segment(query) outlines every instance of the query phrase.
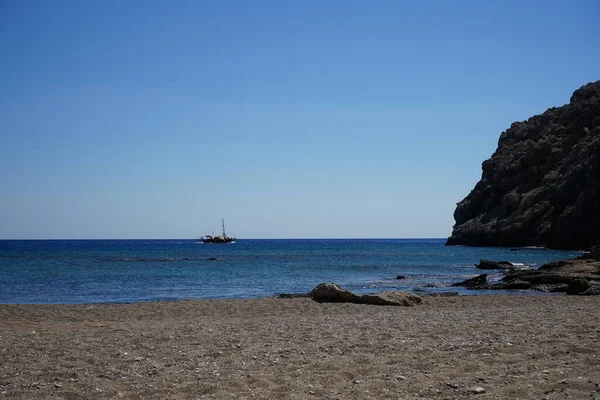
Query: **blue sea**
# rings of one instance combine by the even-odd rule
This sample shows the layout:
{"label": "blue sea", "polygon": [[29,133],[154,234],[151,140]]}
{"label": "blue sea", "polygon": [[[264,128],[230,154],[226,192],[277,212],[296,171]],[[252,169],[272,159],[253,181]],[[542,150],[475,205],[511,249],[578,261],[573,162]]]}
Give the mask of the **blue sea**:
{"label": "blue sea", "polygon": [[[241,240],[233,244],[206,244],[193,240],[102,240],[0,241],[0,303],[102,303],[166,301],[189,299],[233,299],[266,297],[284,293],[306,293],[322,282],[334,282],[358,294],[386,290],[424,290],[430,292],[457,291],[467,294],[495,294],[499,292],[469,291],[449,285],[484,272],[473,267],[481,259],[506,260],[535,268],[547,262],[572,257],[580,253],[536,248],[481,248],[444,245],[446,239],[391,239]],[[502,275],[491,272],[491,279],[499,279]],[[396,279],[401,274],[407,279]]]}

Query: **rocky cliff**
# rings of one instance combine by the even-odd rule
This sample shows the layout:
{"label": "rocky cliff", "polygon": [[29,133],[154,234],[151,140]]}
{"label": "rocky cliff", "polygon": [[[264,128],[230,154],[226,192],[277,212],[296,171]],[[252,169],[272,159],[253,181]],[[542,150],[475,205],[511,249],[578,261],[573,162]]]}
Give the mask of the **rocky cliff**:
{"label": "rocky cliff", "polygon": [[516,122],[500,136],[498,147],[494,154],[482,164],[482,177],[468,196],[458,203],[454,215],[456,223],[447,245],[497,246],[542,246],[559,249],[580,249],[589,247],[600,243],[600,80],[586,85],[575,91],[568,104],[557,108],[552,108],[523,122]]}

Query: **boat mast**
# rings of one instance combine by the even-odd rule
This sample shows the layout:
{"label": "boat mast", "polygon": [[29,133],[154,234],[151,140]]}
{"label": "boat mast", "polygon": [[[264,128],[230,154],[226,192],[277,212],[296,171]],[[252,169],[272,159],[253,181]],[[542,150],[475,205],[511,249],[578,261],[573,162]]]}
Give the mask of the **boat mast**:
{"label": "boat mast", "polygon": [[222,219],[223,236],[224,237],[226,237],[224,223],[224,219]]}

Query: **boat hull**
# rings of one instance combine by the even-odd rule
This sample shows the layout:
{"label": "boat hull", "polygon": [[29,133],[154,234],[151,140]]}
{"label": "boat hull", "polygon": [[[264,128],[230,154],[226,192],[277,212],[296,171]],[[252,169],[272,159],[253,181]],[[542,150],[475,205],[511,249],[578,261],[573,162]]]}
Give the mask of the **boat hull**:
{"label": "boat hull", "polygon": [[235,238],[225,237],[227,238],[218,237],[215,237],[211,238],[204,238],[200,240],[204,243],[211,244],[220,244],[231,243],[235,243]]}

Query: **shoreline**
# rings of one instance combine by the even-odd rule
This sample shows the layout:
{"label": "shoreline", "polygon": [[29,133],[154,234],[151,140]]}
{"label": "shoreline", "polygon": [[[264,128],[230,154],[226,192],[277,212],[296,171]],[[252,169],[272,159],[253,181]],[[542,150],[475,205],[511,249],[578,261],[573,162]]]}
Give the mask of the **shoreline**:
{"label": "shoreline", "polygon": [[447,297],[423,296],[423,304],[411,307],[376,306],[341,303],[319,303],[306,298],[279,299],[195,300],[110,304],[34,305],[0,304],[0,350],[4,361],[0,367],[0,398],[215,398],[275,398],[290,399],[323,398],[339,399],[422,398],[457,399],[470,397],[481,387],[484,391],[476,397],[486,399],[595,398],[595,384],[600,383],[600,296],[469,295]]}
{"label": "shoreline", "polygon": [[[0,303],[0,307],[7,306],[100,306],[104,305],[109,306],[147,304],[179,303],[186,302],[251,301],[274,299],[282,299],[287,300],[301,298],[305,298],[310,299],[310,291],[305,293],[278,293],[268,296],[247,297],[233,298],[196,298],[152,300],[101,302],[55,303]],[[547,292],[535,290],[521,289],[503,290],[495,289],[491,290],[477,289],[460,290],[461,287],[451,287],[435,288],[433,289],[449,289],[447,290],[430,290],[433,288],[422,289],[418,287],[411,290],[389,289],[376,290],[367,292],[360,292],[360,294],[376,294],[388,291],[398,291],[407,292],[424,298],[435,297],[472,297],[505,296],[521,296],[530,297],[560,296],[567,295],[563,292]]]}

